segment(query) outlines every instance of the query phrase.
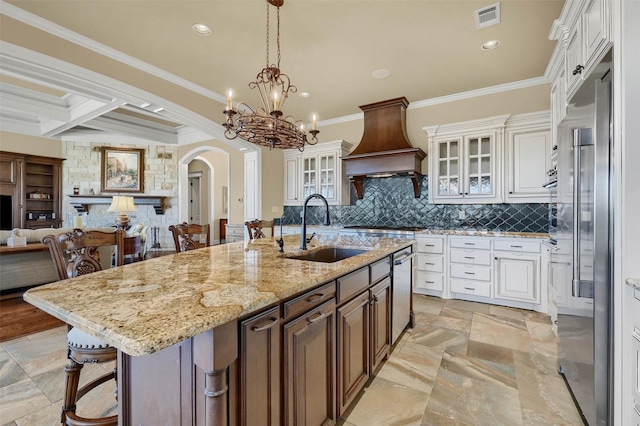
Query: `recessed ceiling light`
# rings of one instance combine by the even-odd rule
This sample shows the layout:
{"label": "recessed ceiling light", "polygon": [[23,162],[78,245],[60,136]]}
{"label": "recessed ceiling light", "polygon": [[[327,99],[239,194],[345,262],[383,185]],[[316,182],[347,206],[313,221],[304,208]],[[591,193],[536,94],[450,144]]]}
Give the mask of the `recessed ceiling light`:
{"label": "recessed ceiling light", "polygon": [[500,45],[500,41],[498,40],[490,40],[492,41],[485,42],[481,47],[482,50],[492,50],[496,48]]}
{"label": "recessed ceiling light", "polygon": [[198,35],[205,36],[209,36],[213,33],[212,32],[211,28],[204,24],[196,23],[192,24],[192,28]]}
{"label": "recessed ceiling light", "polygon": [[249,149],[245,147],[244,147],[240,148],[239,147],[239,151],[245,151]]}
{"label": "recessed ceiling light", "polygon": [[299,95],[300,97],[305,98],[309,98],[311,96],[310,93],[306,92],[300,92]]}
{"label": "recessed ceiling light", "polygon": [[378,79],[383,79],[387,78],[391,75],[391,71],[388,69],[379,69],[374,71],[373,70],[372,77]]}

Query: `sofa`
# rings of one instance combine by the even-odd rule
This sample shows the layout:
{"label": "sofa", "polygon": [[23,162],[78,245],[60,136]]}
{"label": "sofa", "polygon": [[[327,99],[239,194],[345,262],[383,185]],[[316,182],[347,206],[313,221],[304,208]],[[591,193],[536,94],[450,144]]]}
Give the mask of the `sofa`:
{"label": "sofa", "polygon": [[[42,237],[49,235],[57,235],[72,230],[72,228],[45,228],[41,229],[20,229],[20,235],[27,238],[27,247],[17,248],[7,248],[7,238],[11,237],[12,231],[0,231],[0,292],[7,293],[19,289],[54,282],[58,280],[57,274],[47,246],[41,244]],[[113,248],[106,247],[99,249],[103,268],[110,267]],[[114,228],[94,228],[103,231],[110,231]]]}

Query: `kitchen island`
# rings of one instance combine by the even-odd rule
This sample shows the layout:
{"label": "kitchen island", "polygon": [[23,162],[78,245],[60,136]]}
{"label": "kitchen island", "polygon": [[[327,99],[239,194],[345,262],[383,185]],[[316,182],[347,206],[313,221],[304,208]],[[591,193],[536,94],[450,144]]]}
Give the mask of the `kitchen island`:
{"label": "kitchen island", "polygon": [[[413,244],[410,240],[319,235],[309,247],[311,252],[327,246],[366,250],[360,254],[332,263],[292,259],[298,254],[298,236],[285,236],[285,253],[280,254],[273,238],[210,247],[149,260],[39,287],[25,293],[25,300],[46,312],[118,348],[118,392],[120,424],[207,424],[256,424],[254,419],[271,420],[272,424],[315,424],[316,418],[331,424],[354,397],[354,391],[364,386],[361,375],[370,375],[389,350],[391,256]],[[352,338],[363,333],[348,333],[356,327],[366,335],[360,348],[355,350]],[[360,374],[353,368],[358,357],[366,360]],[[304,373],[314,373],[302,384]],[[311,358],[305,361],[300,356],[303,352]]]}

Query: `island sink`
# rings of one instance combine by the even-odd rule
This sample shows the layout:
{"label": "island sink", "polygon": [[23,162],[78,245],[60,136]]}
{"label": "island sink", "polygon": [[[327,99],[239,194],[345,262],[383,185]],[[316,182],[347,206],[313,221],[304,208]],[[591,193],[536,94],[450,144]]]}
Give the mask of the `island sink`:
{"label": "island sink", "polygon": [[304,253],[300,255],[288,256],[288,258],[292,259],[316,262],[332,263],[364,253],[366,250],[342,248],[338,247],[326,247]]}

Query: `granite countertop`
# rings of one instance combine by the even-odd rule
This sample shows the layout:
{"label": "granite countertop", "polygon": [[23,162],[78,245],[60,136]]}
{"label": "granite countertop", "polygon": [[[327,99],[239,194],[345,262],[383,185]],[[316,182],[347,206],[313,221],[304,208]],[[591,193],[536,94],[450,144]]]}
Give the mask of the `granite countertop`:
{"label": "granite countertop", "polygon": [[299,253],[299,235],[284,236],[286,253],[280,254],[273,238],[220,245],[156,258],[34,288],[24,294],[25,300],[59,319],[88,333],[133,356],[151,354],[218,326],[239,318],[321,284],[332,280],[412,244],[411,240],[319,235],[308,246],[310,250],[325,246],[335,246],[366,249],[366,253],[333,263],[310,262],[286,258]]}
{"label": "granite countertop", "polygon": [[519,232],[488,231],[478,230],[447,230],[426,229],[416,232],[416,235],[441,235],[464,236],[475,236],[498,237],[523,238],[528,238],[549,239],[550,235],[547,233]]}
{"label": "granite countertop", "polygon": [[[520,232],[481,230],[445,229],[430,229],[426,228],[415,232],[415,236],[422,235],[442,235],[465,236],[507,237],[514,238],[528,238],[549,239],[550,235],[546,233]],[[308,229],[313,228],[313,230],[321,229],[325,229],[333,231],[339,231],[343,227],[315,225],[307,225]],[[288,229],[295,228],[300,229],[300,225],[283,225],[283,227]],[[276,235],[279,235],[276,229]]]}
{"label": "granite countertop", "polygon": [[637,290],[640,290],[640,278],[627,278],[625,281],[627,285]]}

